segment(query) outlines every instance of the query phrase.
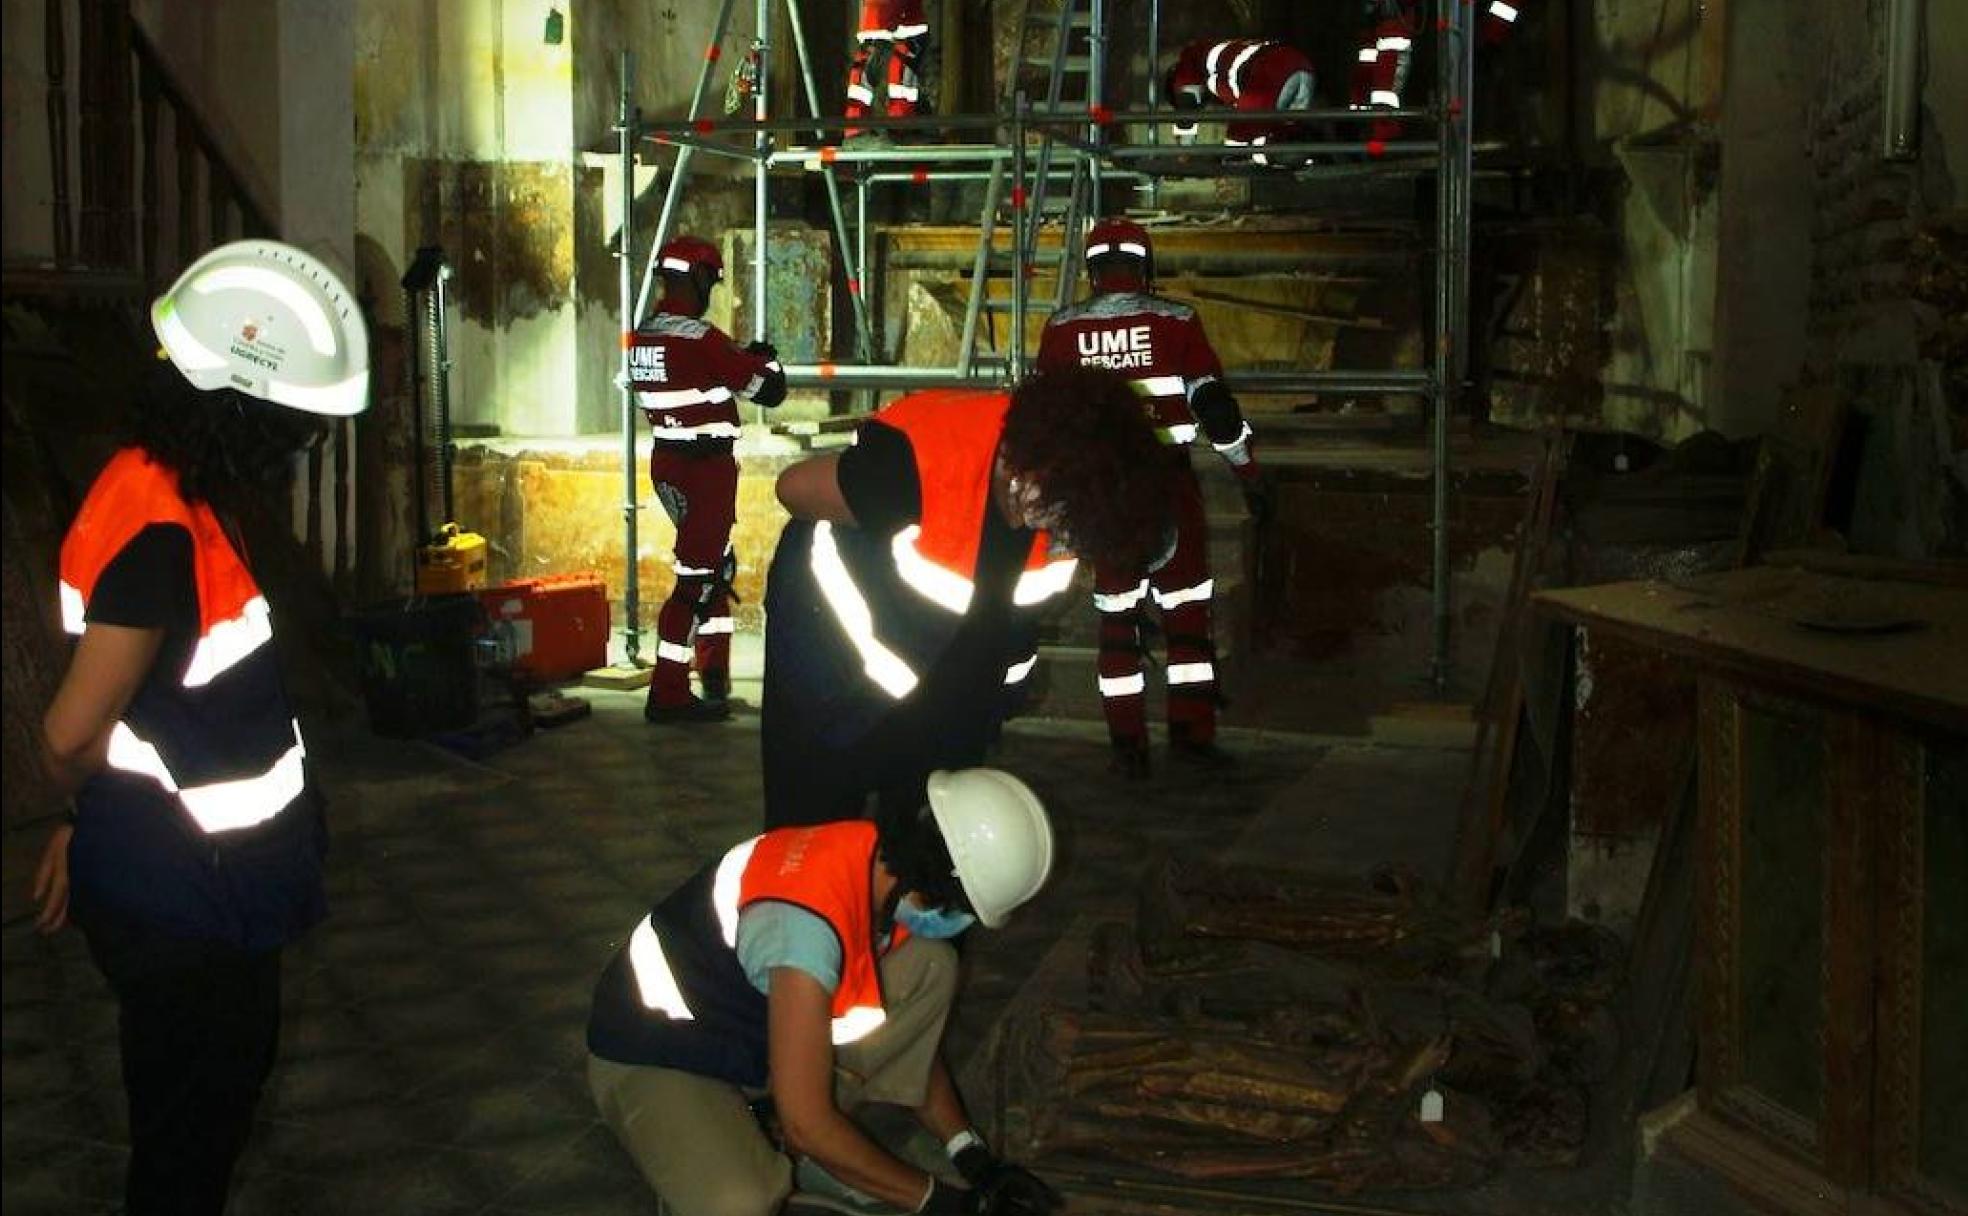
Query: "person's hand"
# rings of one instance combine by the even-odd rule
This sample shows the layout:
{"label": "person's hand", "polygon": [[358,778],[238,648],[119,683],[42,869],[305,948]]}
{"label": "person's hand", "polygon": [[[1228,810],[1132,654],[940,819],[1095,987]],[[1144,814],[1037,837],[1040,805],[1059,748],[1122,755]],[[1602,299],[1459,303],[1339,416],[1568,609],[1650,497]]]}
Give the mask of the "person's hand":
{"label": "person's hand", "polygon": [[1049,1185],[1025,1167],[998,1159],[984,1145],[976,1144],[957,1153],[952,1163],[973,1187],[971,1212],[978,1216],[1044,1216],[1064,1208],[1063,1198]]}
{"label": "person's hand", "polygon": [[771,359],[775,359],[779,356],[776,347],[772,344],[763,340],[754,340],[743,347],[746,353]]}
{"label": "person's hand", "polygon": [[976,1210],[973,1206],[976,1196],[976,1192],[948,1185],[932,1177],[930,1189],[916,1211],[922,1216],[971,1216]]}
{"label": "person's hand", "polygon": [[73,825],[61,824],[50,834],[36,869],[33,882],[32,899],[40,905],[35,921],[36,929],[44,934],[57,932],[66,925],[69,900],[68,848],[73,834]]}
{"label": "person's hand", "polygon": [[1275,512],[1275,497],[1269,482],[1261,475],[1255,475],[1242,481],[1241,486],[1247,510],[1250,516],[1260,527],[1269,524]]}

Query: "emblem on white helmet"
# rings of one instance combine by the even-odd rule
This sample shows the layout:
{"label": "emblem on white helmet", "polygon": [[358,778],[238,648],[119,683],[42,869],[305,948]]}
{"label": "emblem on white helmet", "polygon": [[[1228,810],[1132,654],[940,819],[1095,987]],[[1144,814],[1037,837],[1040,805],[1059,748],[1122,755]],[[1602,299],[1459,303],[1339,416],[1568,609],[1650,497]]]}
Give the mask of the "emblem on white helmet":
{"label": "emblem on white helmet", "polygon": [[369,359],[366,325],[350,292],[328,267],[304,251],[274,240],[247,240],[218,247],[194,262],[151,307],[152,326],[166,355],[191,384],[203,391],[229,387],[278,405],[320,415],[351,416],[367,406]]}

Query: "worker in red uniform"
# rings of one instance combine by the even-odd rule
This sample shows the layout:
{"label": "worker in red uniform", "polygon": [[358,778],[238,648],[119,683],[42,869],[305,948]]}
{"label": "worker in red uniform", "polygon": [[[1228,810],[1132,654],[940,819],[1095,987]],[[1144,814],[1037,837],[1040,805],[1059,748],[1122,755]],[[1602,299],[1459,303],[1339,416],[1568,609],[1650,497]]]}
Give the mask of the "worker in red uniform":
{"label": "worker in red uniform", "polygon": [[1069,589],[1079,554],[1097,563],[1139,567],[1161,544],[1170,489],[1154,436],[1125,382],[1114,373],[1070,367],[1029,376],[1010,392],[931,390],[902,396],[861,425],[850,448],[793,464],[778,478],[777,495],[791,516],[776,549],[767,584],[765,685],[761,729],[767,828],[861,817],[869,797],[919,785],[926,771],[978,765],[1036,665],[1038,618]]}
{"label": "worker in red uniform", "polygon": [[[792,1191],[792,1209],[941,1216],[1046,1216],[1062,1207],[1056,1192],[1030,1171],[996,1156],[973,1126],[939,1049],[958,986],[956,938],[975,923],[994,930],[1044,886],[1054,859],[1053,831],[1042,804],[1025,784],[1002,770],[938,771],[878,823],[858,820],[783,828],[743,840],[651,907],[607,965],[595,989],[587,1031],[589,1084],[601,1115],[673,1216],[776,1216]],[[965,1182],[955,1186],[892,1154],[850,1118],[864,1102],[910,1109]],[[753,1108],[769,1095],[779,1136],[768,1137]]]}
{"label": "worker in red uniform", "polygon": [[[884,92],[888,117],[906,117],[914,114],[920,98],[920,81],[917,69],[928,28],[924,0],[864,0],[856,30],[856,50],[849,67],[845,116],[851,120],[865,117],[874,112],[876,92]],[[868,134],[849,126],[844,135],[851,138]]]}
{"label": "worker in red uniform", "polygon": [[[629,353],[630,382],[652,429],[651,477],[658,500],[676,528],[673,589],[658,614],[656,660],[644,714],[651,723],[716,721],[728,717],[731,583],[738,566],[729,540],[736,512],[737,464],[732,450],[740,431],[736,400],[740,395],[769,408],[785,400],[786,379],[773,347],[761,341],[742,347],[702,317],[723,274],[723,261],[714,244],[687,235],[671,241],[658,252],[663,294],[652,317],[632,334]],[[688,678],[694,660],[703,689],[702,699],[692,693]]]}
{"label": "worker in red uniform", "polygon": [[[1357,51],[1349,107],[1356,110],[1401,109],[1410,80],[1415,38],[1432,6],[1420,0],[1365,0],[1367,26]],[[1506,0],[1480,0],[1477,28],[1478,46],[1497,46],[1507,39],[1520,20],[1520,9]],[[1370,125],[1370,138],[1389,141],[1401,135],[1399,122],[1383,118]]]}
{"label": "worker in red uniform", "polygon": [[[1254,112],[1308,110],[1313,107],[1316,75],[1311,61],[1297,49],[1279,42],[1249,39],[1194,43],[1183,47],[1165,80],[1166,96],[1176,110],[1192,110],[1214,105]],[[1226,144],[1257,147],[1310,137],[1303,125],[1286,122],[1232,122],[1226,126]],[[1194,120],[1178,121],[1173,130],[1178,143],[1193,141],[1198,128]],[[1254,163],[1268,164],[1265,152],[1252,153]]]}
{"label": "worker in red uniform", "polygon": [[1036,364],[1042,371],[1074,366],[1109,368],[1127,379],[1154,425],[1171,478],[1174,552],[1149,573],[1139,564],[1095,563],[1095,602],[1101,618],[1098,681],[1118,773],[1139,778],[1149,772],[1141,616],[1150,594],[1162,615],[1167,645],[1167,705],[1171,750],[1176,756],[1219,764],[1228,758],[1215,745],[1217,697],[1211,614],[1213,587],[1208,560],[1208,538],[1199,485],[1189,462],[1189,446],[1201,431],[1238,476],[1253,516],[1268,515],[1269,497],[1251,448],[1251,430],[1223,379],[1221,364],[1193,307],[1151,293],[1153,258],[1148,232],[1133,222],[1109,219],[1096,224],[1088,233],[1085,254],[1093,292],[1089,300],[1053,314],[1044,331]]}

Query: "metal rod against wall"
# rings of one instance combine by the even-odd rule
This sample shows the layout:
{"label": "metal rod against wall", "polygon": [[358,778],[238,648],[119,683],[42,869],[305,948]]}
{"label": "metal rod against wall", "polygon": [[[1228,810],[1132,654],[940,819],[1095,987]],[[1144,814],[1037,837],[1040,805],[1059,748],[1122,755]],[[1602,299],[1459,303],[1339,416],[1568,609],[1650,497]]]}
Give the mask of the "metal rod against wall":
{"label": "metal rod against wall", "polygon": [[621,399],[623,449],[624,591],[624,641],[627,664],[637,666],[640,656],[638,543],[638,503],[639,471],[636,457],[637,415],[634,392],[629,375],[630,346],[640,312],[633,294],[634,264],[634,133],[637,116],[634,101],[634,53],[625,50],[621,56],[617,130],[622,182],[622,215],[616,252],[622,327],[619,344],[618,383]]}
{"label": "metal rod against wall", "polygon": [[[680,147],[667,184],[664,201],[650,246],[650,259],[645,269],[628,323],[631,330],[639,323],[648,305],[655,278],[657,253],[670,236],[672,224],[689,168],[692,148],[687,145]],[[735,0],[722,0],[693,92],[689,112],[690,120],[694,122],[702,112],[710,81]],[[644,129],[638,117],[637,126],[630,132],[632,141]],[[633,160],[624,165],[624,172],[632,176]]]}
{"label": "metal rod against wall", "polygon": [[1909,161],[1917,158],[1919,150],[1919,118],[1922,70],[1921,51],[1924,0],[1889,0],[1886,30],[1886,63],[1883,112],[1883,157],[1893,161]]}

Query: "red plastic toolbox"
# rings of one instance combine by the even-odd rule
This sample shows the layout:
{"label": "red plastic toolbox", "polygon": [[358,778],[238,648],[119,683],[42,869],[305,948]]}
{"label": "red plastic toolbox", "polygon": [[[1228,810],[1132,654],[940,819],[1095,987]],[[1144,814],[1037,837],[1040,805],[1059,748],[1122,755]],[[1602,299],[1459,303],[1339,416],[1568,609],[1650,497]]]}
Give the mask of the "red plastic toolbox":
{"label": "red plastic toolbox", "polygon": [[508,624],[512,633],[516,669],[536,679],[546,681],[572,679],[591,669],[605,665],[609,623],[609,608],[602,577],[596,572],[525,579],[477,591],[491,622]]}

